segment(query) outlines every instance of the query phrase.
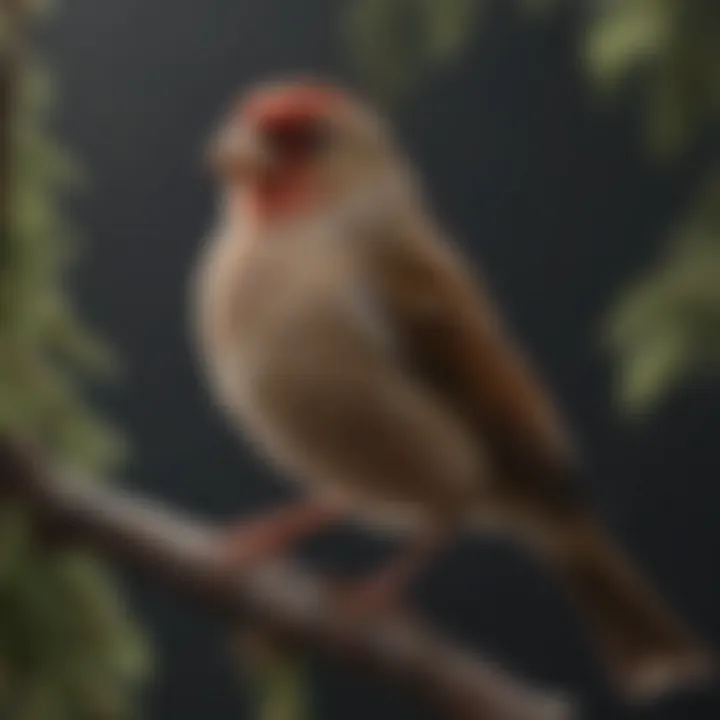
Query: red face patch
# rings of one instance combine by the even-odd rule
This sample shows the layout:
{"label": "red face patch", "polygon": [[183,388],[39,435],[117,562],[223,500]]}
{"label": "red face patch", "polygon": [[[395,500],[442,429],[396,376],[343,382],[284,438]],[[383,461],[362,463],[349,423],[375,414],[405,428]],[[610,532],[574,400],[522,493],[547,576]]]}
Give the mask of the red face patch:
{"label": "red face patch", "polygon": [[276,167],[272,173],[258,182],[254,188],[254,206],[260,217],[265,219],[283,217],[299,213],[310,207],[319,200],[313,190],[312,178],[313,164],[324,140],[327,123],[348,100],[343,92],[330,86],[309,83],[304,84],[279,86],[258,90],[244,101],[240,110],[242,121],[255,128],[269,144],[276,158]]}

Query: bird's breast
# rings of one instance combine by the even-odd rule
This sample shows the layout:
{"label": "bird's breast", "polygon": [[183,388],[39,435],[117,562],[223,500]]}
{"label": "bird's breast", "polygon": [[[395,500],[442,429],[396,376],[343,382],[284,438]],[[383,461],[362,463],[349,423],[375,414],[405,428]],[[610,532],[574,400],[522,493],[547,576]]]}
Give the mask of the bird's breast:
{"label": "bird's breast", "polygon": [[280,236],[243,244],[226,237],[216,239],[208,254],[203,280],[200,284],[200,329],[202,345],[217,396],[237,413],[254,412],[263,401],[257,394],[269,376],[279,383],[289,383],[303,374],[297,372],[298,367],[331,367],[349,357],[376,356],[393,352],[394,340],[377,307],[356,260],[341,239],[308,233],[291,238]]}

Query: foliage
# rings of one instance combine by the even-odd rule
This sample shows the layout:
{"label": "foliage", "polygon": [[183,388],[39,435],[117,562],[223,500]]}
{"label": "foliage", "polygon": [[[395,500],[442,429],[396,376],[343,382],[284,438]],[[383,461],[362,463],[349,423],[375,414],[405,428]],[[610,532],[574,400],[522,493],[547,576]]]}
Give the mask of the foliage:
{"label": "foliage", "polygon": [[[688,153],[716,142],[720,111],[720,4],[715,0],[590,0],[582,5],[581,57],[593,86],[606,95],[632,90],[644,119],[644,141],[654,157],[667,161],[678,160]],[[720,277],[720,173],[707,162],[711,178],[699,192],[700,198],[672,236],[670,247],[651,272],[623,294],[610,313],[606,338],[619,361],[618,392],[630,409],[644,410],[684,377],[701,368],[720,367],[720,293],[714,290],[713,277]],[[473,37],[473,26],[491,0],[467,2],[423,2],[416,0],[352,0],[351,26],[356,54],[362,60],[374,54],[374,64],[359,63],[371,82],[379,75],[392,89],[408,90],[431,70],[458,56]],[[542,13],[566,3],[578,13],[578,5],[558,0],[516,0],[515,5],[526,12]],[[414,26],[422,31],[412,37],[412,54],[408,54],[408,40],[395,19],[401,11],[416,18]]]}
{"label": "foliage", "polygon": [[[82,399],[86,371],[110,366],[106,350],[82,330],[65,286],[77,234],[63,212],[69,189],[77,187],[81,172],[49,133],[48,122],[54,101],[51,83],[42,68],[25,58],[13,128],[10,212],[0,251],[0,430],[32,439],[63,461],[93,469],[105,469],[121,456],[122,442],[102,424]],[[51,553],[33,534],[21,510],[4,505],[0,507],[0,716],[13,720],[89,720],[122,718],[131,710],[132,692],[145,669],[145,654],[141,640],[121,604],[113,583],[99,563],[79,553]]]}
{"label": "foliage", "polygon": [[603,89],[619,89],[631,79],[639,79],[646,123],[646,135],[653,151],[663,156],[677,155],[714,127],[720,107],[720,5],[712,0],[625,0],[621,2],[599,3],[591,24],[585,51],[585,59],[591,75]]}
{"label": "foliage", "polygon": [[312,716],[311,680],[307,657],[300,651],[281,646],[269,636],[256,628],[255,630],[244,629],[240,645],[243,668],[249,671],[255,695],[255,717],[259,720],[301,720]]}
{"label": "foliage", "polygon": [[[601,4],[591,24],[585,54],[590,74],[602,89],[616,92],[633,84],[639,86],[648,148],[658,159],[674,160],[700,147],[711,148],[720,118],[720,5],[712,0],[625,0]],[[720,269],[720,168],[711,168],[717,158],[709,157],[709,177],[697,192],[699,196],[670,239],[670,245],[653,270],[622,295],[609,316],[607,339],[620,360],[619,389],[622,397],[632,410],[643,411],[686,377],[720,366],[720,293],[716,287]]]}
{"label": "foliage", "polygon": [[468,44],[480,17],[481,4],[476,0],[444,0],[440,3],[433,0],[357,0],[350,4],[346,19],[346,30],[360,70],[383,100],[388,101],[401,97],[429,72],[454,60]]}
{"label": "foliage", "polygon": [[607,337],[612,347],[617,348],[624,359],[621,378],[625,402],[631,410],[642,412],[669,387],[685,376],[707,372],[720,366],[720,204],[720,182],[715,181],[702,196],[687,220],[678,228],[660,261],[619,299],[607,326]]}

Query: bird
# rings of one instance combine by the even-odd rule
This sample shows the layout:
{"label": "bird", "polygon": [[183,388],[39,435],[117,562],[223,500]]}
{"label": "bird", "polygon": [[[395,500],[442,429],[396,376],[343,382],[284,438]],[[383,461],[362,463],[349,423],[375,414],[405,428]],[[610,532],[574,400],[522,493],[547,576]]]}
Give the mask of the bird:
{"label": "bird", "polygon": [[331,81],[302,77],[258,83],[234,97],[208,141],[205,157],[218,193],[215,214],[192,274],[192,330],[210,395],[233,427],[256,446],[279,471],[300,484],[309,498],[239,526],[237,538],[246,562],[284,551],[298,540],[344,518],[407,537],[405,547],[382,569],[356,586],[357,596],[376,608],[403,591],[449,541],[467,533],[500,533],[520,543],[556,580],[577,608],[616,691],[630,702],[648,701],[707,682],[714,672],[712,654],[654,588],[597,514],[585,488],[586,466],[568,425],[547,387],[505,323],[480,269],[473,267],[437,217],[420,178],[385,116],[357,93]]}

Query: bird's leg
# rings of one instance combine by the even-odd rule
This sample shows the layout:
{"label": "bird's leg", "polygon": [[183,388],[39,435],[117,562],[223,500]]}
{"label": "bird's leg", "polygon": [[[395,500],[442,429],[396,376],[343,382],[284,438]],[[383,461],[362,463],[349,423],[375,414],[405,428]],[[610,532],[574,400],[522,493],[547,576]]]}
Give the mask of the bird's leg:
{"label": "bird's leg", "polygon": [[425,535],[406,548],[368,577],[358,580],[343,583],[338,594],[342,610],[364,617],[377,614],[393,608],[401,602],[404,593],[418,576],[447,544],[447,535],[438,532]]}
{"label": "bird's leg", "polygon": [[223,564],[238,570],[284,553],[300,541],[343,519],[346,512],[337,507],[326,503],[305,501],[295,504],[246,521],[242,521],[220,531],[217,541],[219,551]]}

